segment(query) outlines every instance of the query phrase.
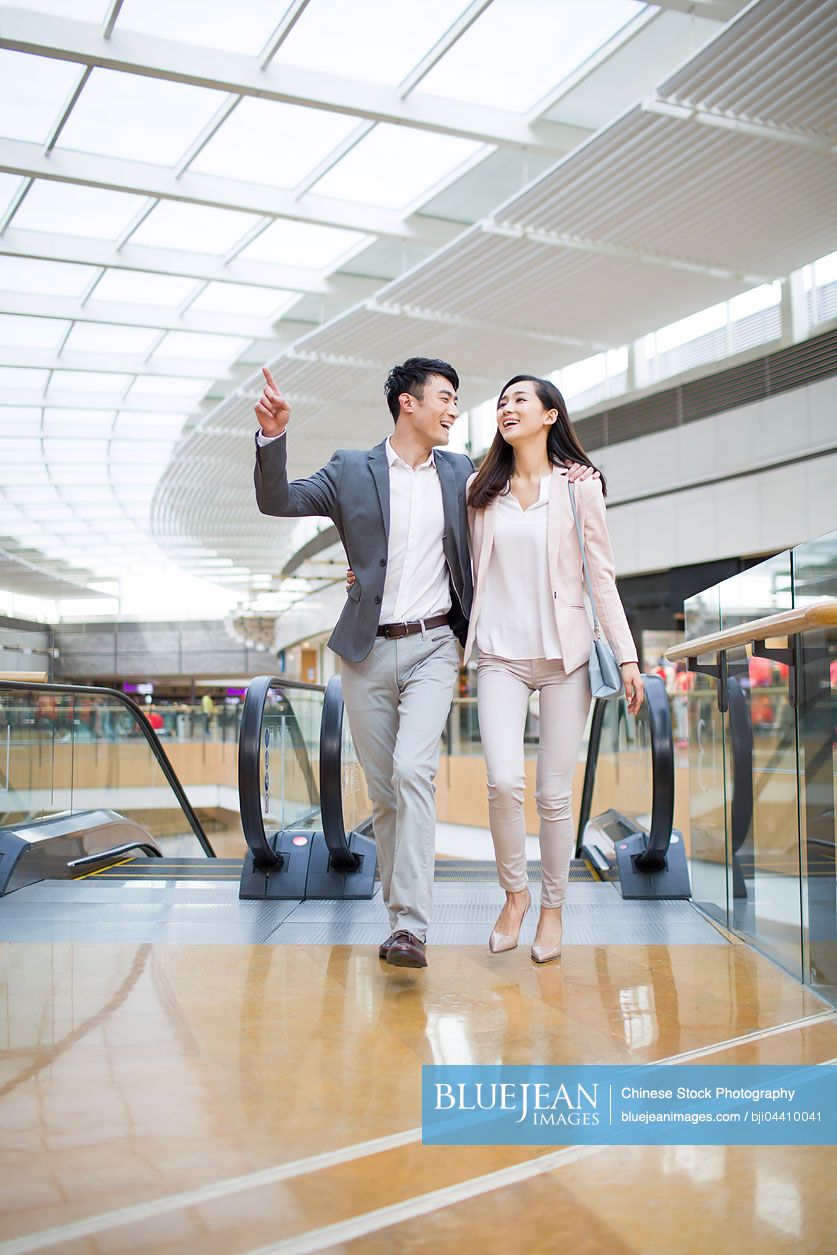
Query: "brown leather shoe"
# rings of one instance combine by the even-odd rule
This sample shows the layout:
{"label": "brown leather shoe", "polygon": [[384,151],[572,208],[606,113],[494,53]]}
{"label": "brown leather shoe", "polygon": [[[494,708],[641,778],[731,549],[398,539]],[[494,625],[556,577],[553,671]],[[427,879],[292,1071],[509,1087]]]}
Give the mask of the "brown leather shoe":
{"label": "brown leather shoe", "polygon": [[393,935],[386,956],[387,963],[397,966],[415,968],[427,968],[427,962],[425,950],[425,943],[406,930],[398,930]]}
{"label": "brown leather shoe", "polygon": [[395,935],[393,932],[385,941],[380,944],[378,951],[379,958],[383,960],[387,958],[388,951],[393,941]]}

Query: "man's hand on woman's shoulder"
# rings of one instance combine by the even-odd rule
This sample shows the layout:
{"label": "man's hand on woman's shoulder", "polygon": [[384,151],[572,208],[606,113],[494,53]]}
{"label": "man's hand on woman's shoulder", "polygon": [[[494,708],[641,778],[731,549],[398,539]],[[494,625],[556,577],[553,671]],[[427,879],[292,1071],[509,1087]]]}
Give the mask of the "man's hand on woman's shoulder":
{"label": "man's hand on woman's shoulder", "polygon": [[599,479],[601,478],[599,471],[593,467],[573,461],[567,460],[564,465],[567,467],[569,480],[573,483],[586,480],[590,478]]}

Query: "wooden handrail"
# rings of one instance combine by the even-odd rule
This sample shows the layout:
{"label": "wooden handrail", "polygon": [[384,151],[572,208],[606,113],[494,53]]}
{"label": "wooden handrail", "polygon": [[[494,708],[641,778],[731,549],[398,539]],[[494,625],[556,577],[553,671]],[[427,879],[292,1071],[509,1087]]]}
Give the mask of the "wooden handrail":
{"label": "wooden handrail", "polygon": [[688,641],[667,650],[665,656],[668,661],[675,662],[729,649],[756,641],[793,636],[815,628],[837,626],[837,599],[827,599],[804,608],[795,609],[744,623],[732,628]]}

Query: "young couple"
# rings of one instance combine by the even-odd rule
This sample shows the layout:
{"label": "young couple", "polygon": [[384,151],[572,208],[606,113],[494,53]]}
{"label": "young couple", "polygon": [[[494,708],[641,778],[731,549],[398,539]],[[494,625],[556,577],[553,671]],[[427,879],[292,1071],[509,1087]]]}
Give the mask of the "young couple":
{"label": "young couple", "polygon": [[536,765],[542,872],[541,912],[531,959],[543,963],[560,956],[563,906],[573,845],[571,783],[590,703],[587,665],[593,636],[582,592],[582,560],[570,499],[571,480],[583,531],[593,595],[602,627],[621,667],[629,711],[636,713],[644,697],[637,655],[615,584],[613,558],[605,521],[604,480],[592,466],[570,423],[561,393],[548,380],[516,375],[503,389],[497,404],[497,434],[478,472],[468,456],[445,451],[458,411],[458,374],[448,362],[414,357],[389,372],[384,391],[395,426],[393,434],[370,451],[338,450],[327,465],[307,478],[288,482],[286,429],[292,413],[268,369],[257,406],[255,493],[261,512],[280,517],[327,516],[336,524],[352,570],[346,603],[328,644],[340,656],[345,711],[370,794],[383,895],[392,932],[379,948],[380,957],[394,966],[426,967],[425,937],[431,913],[435,852],[435,785],[440,743],[459,666],[458,638],[468,656],[478,648],[478,717],[487,766],[490,824],[505,903],[488,942],[492,953],[514,948],[530,902],[525,851],[523,735],[529,695],[540,690],[540,741]]}

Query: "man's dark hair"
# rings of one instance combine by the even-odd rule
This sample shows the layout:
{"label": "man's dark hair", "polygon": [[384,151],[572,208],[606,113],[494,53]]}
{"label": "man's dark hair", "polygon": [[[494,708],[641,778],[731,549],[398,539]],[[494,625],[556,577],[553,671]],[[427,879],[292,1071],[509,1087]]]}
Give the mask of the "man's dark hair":
{"label": "man's dark hair", "polygon": [[439,375],[448,380],[457,392],[459,388],[459,376],[453,367],[443,360],[420,357],[414,357],[406,360],[403,364],[394,366],[390,371],[384,386],[387,403],[394,421],[398,419],[400,411],[399,396],[406,392],[421,401],[426,381],[433,375]]}

